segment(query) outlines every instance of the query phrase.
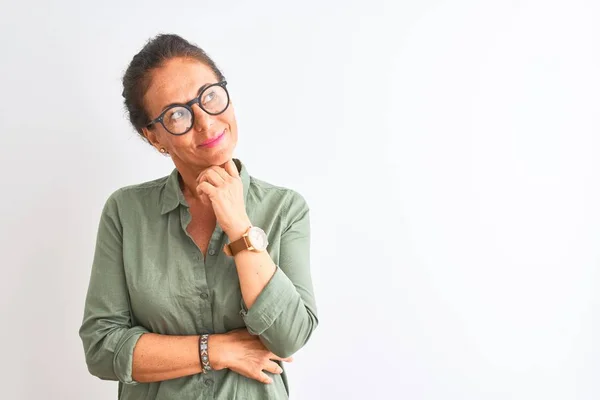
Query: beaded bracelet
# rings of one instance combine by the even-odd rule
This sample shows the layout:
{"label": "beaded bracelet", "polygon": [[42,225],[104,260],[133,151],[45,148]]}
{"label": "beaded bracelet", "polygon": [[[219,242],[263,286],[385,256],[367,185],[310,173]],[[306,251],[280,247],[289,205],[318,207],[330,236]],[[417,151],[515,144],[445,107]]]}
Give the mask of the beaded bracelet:
{"label": "beaded bracelet", "polygon": [[204,334],[199,336],[199,351],[200,359],[203,370],[203,372],[207,372],[212,370],[209,360],[208,355],[208,334]]}

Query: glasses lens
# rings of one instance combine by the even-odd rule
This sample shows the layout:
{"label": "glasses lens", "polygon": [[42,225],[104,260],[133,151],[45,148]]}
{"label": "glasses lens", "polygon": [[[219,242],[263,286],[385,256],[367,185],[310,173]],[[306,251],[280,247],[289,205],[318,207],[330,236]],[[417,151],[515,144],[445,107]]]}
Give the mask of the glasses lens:
{"label": "glasses lens", "polygon": [[227,108],[229,101],[228,92],[221,86],[214,85],[210,87],[205,90],[200,101],[205,111],[212,114],[218,114],[222,112]]}
{"label": "glasses lens", "polygon": [[166,112],[163,118],[163,122],[165,126],[168,131],[174,134],[181,134],[187,131],[191,127],[192,123],[192,116],[191,112],[187,108],[178,106],[170,109]]}

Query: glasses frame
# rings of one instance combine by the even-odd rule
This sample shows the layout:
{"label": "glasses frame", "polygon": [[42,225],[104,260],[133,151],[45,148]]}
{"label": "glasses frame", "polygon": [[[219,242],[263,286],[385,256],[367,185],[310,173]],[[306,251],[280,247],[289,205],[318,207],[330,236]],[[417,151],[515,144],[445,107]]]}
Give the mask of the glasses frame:
{"label": "glasses frame", "polygon": [[[156,118],[145,126],[149,129],[153,125],[160,122],[164,129],[169,133],[176,136],[180,136],[189,132],[195,124],[195,116],[192,107],[195,103],[206,113],[213,116],[221,114],[227,110],[230,104],[230,98],[229,93],[226,87],[227,83],[226,81],[223,81],[211,84],[202,89],[198,96],[184,104],[173,104],[166,109]],[[184,133],[173,133],[164,125],[163,119],[166,113],[171,109],[177,107],[183,107],[189,110],[191,115],[191,123],[189,128]],[[204,93],[209,89],[216,86],[220,86],[225,92],[227,96],[227,103],[224,109],[217,113],[213,113],[206,110],[201,103],[200,100]]]}

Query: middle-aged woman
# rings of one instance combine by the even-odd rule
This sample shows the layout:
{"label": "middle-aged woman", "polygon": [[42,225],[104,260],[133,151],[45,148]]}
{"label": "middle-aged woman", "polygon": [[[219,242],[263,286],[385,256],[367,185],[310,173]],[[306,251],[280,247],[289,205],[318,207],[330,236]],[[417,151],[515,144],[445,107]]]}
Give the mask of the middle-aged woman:
{"label": "middle-aged woman", "polygon": [[318,324],[309,266],[309,209],[303,197],[293,190],[273,185],[252,177],[239,159],[232,158],[238,137],[236,120],[223,75],[203,50],[176,35],[159,35],[148,42],[132,60],[123,78],[125,103],[133,126],[157,151],[172,158],[175,168],[169,176],[117,190],[107,200],[101,215],[91,275],[80,333],[89,371],[101,379],[119,381],[119,400],[141,399],[286,399],[289,393],[283,363],[306,343]]}

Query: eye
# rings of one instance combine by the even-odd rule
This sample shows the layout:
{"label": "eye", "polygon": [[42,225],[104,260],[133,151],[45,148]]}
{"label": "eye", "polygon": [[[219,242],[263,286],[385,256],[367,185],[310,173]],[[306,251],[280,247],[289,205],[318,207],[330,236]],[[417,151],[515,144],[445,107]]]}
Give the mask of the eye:
{"label": "eye", "polygon": [[180,110],[176,110],[178,111],[175,111],[171,114],[170,119],[175,121],[182,118],[183,116],[183,112]]}
{"label": "eye", "polygon": [[204,100],[203,102],[204,104],[208,103],[213,100],[214,100],[215,96],[216,98],[216,93],[213,91],[211,91],[205,95],[203,99]]}

